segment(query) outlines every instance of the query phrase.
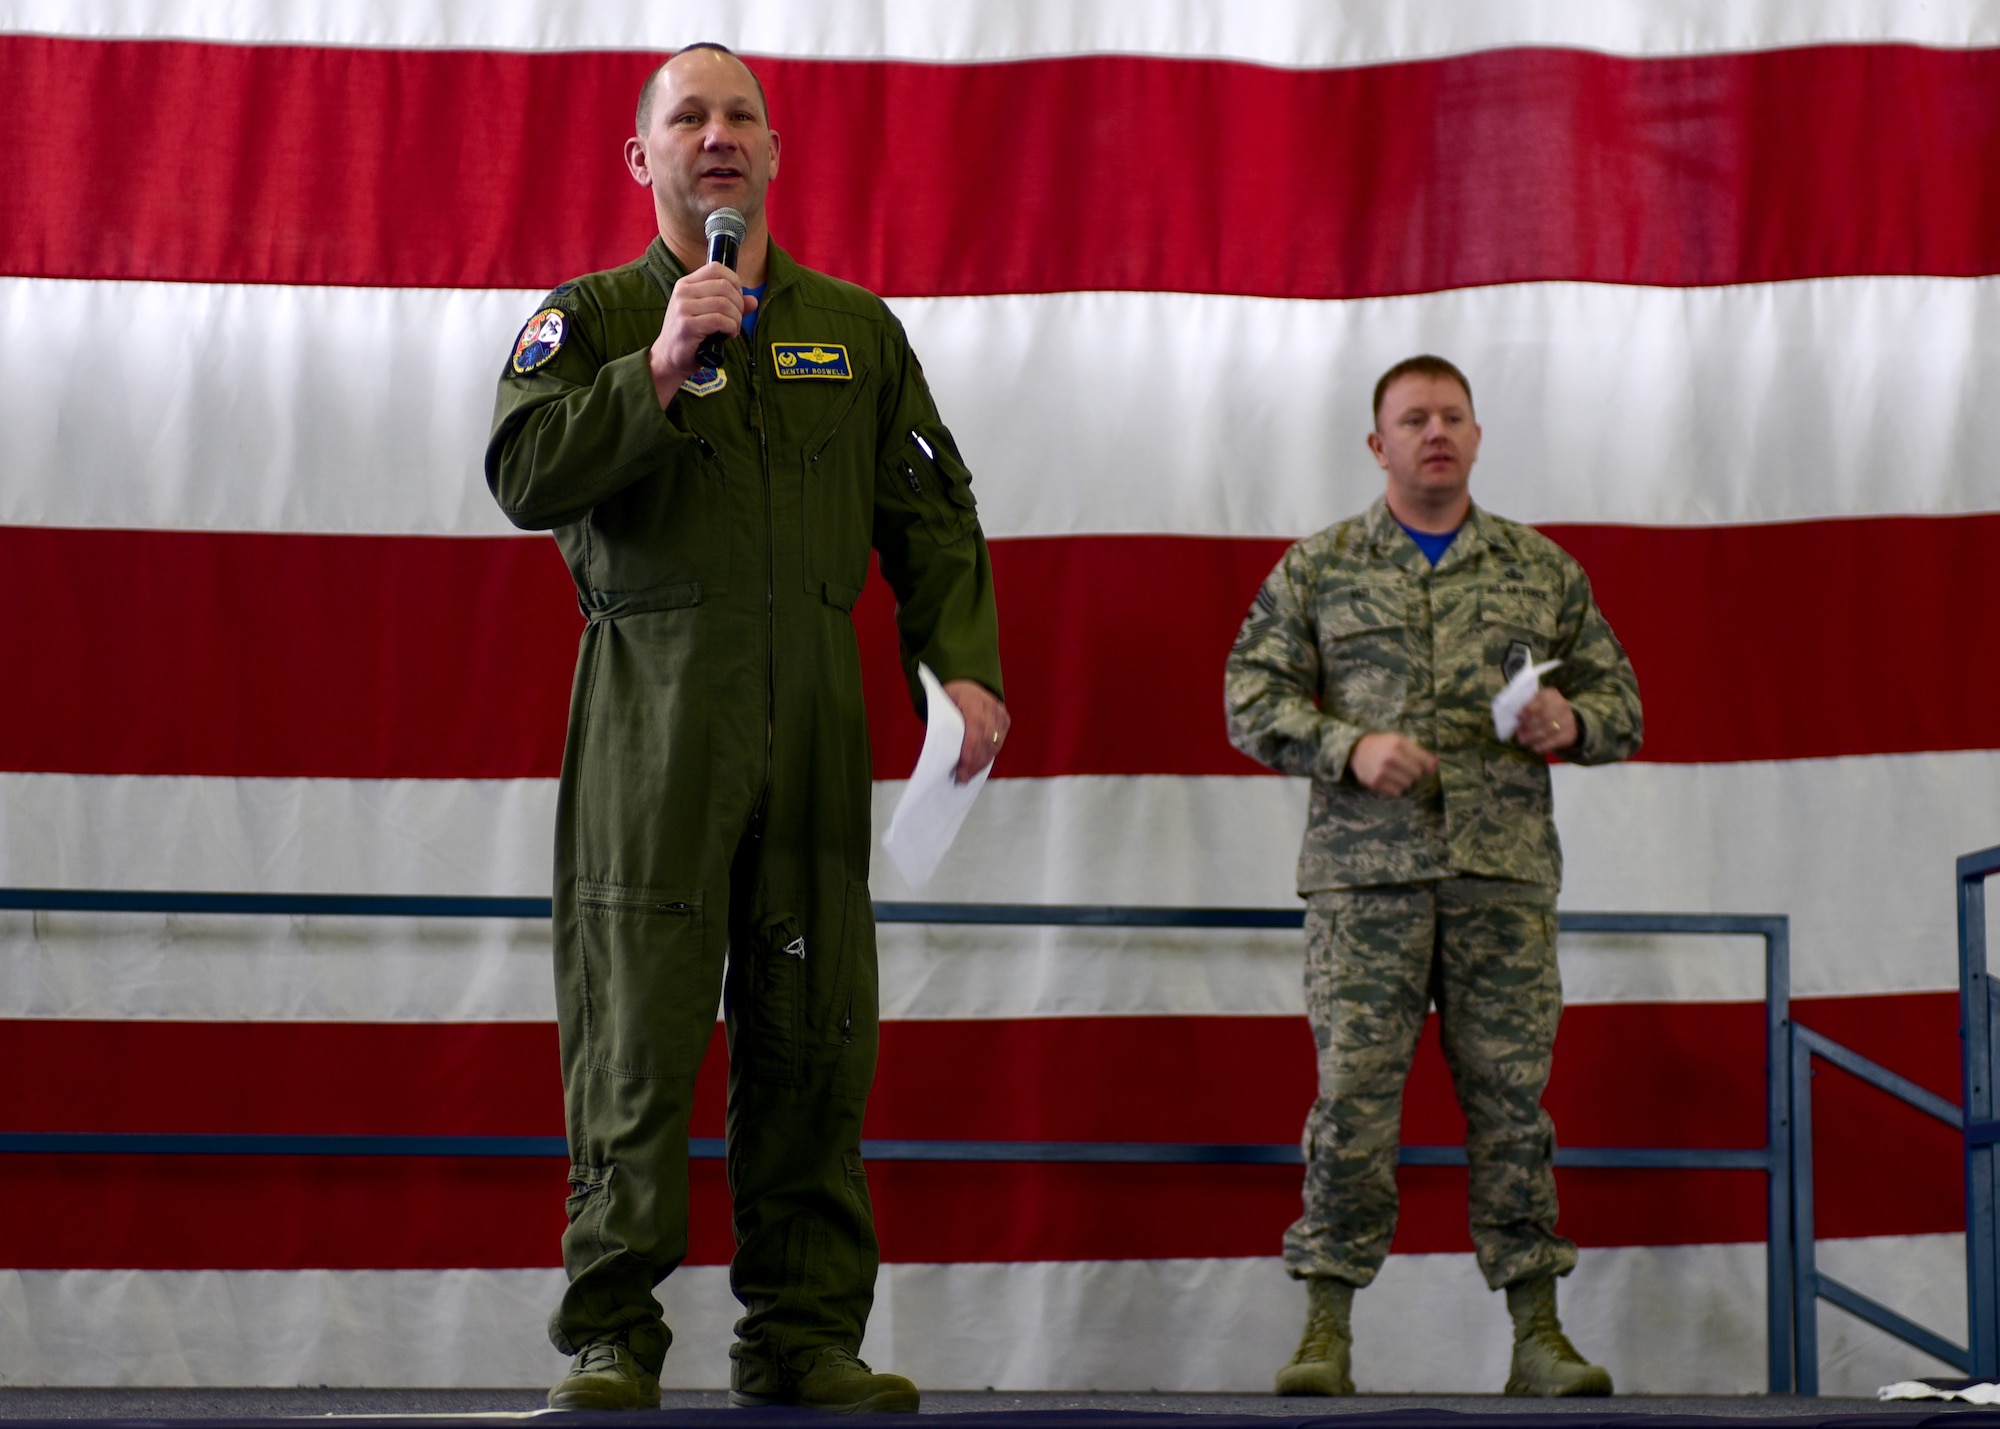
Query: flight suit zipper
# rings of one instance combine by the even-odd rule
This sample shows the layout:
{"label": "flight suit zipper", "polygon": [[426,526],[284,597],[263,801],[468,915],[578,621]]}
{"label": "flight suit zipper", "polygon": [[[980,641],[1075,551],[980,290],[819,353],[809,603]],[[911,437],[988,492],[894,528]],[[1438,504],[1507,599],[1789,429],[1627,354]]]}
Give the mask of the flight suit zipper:
{"label": "flight suit zipper", "polygon": [[771,780],[775,738],[776,668],[775,594],[776,588],[776,540],[772,482],[768,448],[768,426],[763,406],[759,369],[753,344],[744,338],[753,401],[756,411],[767,528],[767,709],[765,786],[767,791]]}

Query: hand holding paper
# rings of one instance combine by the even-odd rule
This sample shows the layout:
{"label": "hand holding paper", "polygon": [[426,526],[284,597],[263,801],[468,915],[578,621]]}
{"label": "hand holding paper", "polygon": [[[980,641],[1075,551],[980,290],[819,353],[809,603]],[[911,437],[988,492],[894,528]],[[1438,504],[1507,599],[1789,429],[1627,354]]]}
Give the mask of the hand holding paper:
{"label": "hand holding paper", "polygon": [[1557,659],[1537,664],[1526,665],[1513,676],[1499,694],[1492,698],[1491,704],[1496,734],[1501,741],[1511,740],[1515,735],[1522,712],[1539,688],[1540,676],[1557,667],[1561,662]]}
{"label": "hand holding paper", "polygon": [[911,890],[919,890],[932,878],[992,769],[990,762],[963,785],[955,781],[966,721],[931,670],[919,662],[917,670],[926,698],[927,730],[919,758],[883,838],[883,847]]}

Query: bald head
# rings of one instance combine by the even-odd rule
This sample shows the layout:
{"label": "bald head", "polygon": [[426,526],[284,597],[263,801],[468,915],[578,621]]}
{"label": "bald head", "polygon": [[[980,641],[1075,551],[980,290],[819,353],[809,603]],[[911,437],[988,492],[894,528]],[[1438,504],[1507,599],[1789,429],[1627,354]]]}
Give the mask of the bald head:
{"label": "bald head", "polygon": [[769,123],[768,101],[759,78],[735,53],[719,43],[703,41],[691,44],[676,52],[648,74],[639,93],[635,119],[635,133],[643,138],[647,131],[660,78],[669,67],[684,57],[703,52],[725,56],[736,64],[749,79],[755,92],[764,122]]}

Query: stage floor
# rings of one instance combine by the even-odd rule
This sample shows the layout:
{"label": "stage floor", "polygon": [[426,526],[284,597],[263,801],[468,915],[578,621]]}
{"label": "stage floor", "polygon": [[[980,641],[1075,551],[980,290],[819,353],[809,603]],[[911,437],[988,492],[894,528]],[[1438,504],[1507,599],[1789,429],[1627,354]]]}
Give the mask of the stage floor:
{"label": "stage floor", "polygon": [[[934,1392],[923,1396],[927,1414],[975,1414],[995,1429],[1010,1421],[1027,1429],[1054,1429],[1072,1416],[1111,1429],[1122,1423],[1142,1429],[1169,1415],[1307,1421],[1329,1416],[1389,1415],[1382,1429],[1413,1429],[1428,1422],[1472,1429],[1483,1418],[1515,1420],[1521,1415],[1562,1417],[1570,1429],[1586,1429],[1585,1421],[1638,1416],[1700,1417],[1706,1420],[1782,1420],[1823,1425],[1866,1415],[1874,1429],[1911,1429],[1938,1415],[1980,1415],[1986,1423],[2000,1425],[2000,1413],[1939,1401],[1883,1403],[1874,1400],[1786,1397],[1624,1397],[1605,1400],[1533,1401],[1490,1396],[1361,1395],[1339,1400],[1244,1395]],[[0,1388],[0,1420],[123,1423],[178,1421],[222,1422],[339,1415],[406,1417],[520,1413],[543,1408],[542,1393],[530,1390]],[[691,1426],[704,1422],[826,1422],[825,1416],[766,1410],[725,1415],[726,1397],[722,1392],[669,1392],[658,1415],[588,1416],[592,1422]]]}

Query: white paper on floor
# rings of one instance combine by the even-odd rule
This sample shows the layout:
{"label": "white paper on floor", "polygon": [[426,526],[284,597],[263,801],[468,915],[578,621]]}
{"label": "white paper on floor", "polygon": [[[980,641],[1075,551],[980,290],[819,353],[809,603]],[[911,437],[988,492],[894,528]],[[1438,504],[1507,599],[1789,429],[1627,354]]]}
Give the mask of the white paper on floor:
{"label": "white paper on floor", "polygon": [[1917,1380],[1895,1382],[1877,1390],[1878,1399],[1883,1401],[1900,1400],[1955,1400],[1980,1405],[1992,1405],[2000,1402],[2000,1384],[1988,1382],[1973,1383],[1958,1389],[1945,1389]]}

